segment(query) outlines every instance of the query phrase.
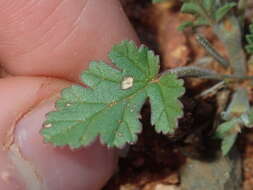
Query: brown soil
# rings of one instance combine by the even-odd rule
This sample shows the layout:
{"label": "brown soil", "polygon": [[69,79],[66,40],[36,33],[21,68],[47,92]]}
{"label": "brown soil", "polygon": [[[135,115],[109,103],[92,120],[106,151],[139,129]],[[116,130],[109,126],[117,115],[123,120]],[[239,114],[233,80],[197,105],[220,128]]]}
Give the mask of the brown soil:
{"label": "brown soil", "polygon": [[[143,133],[140,135],[137,143],[128,147],[128,152],[127,157],[122,157],[119,162],[119,169],[117,173],[108,183],[103,190],[179,190],[180,183],[179,170],[188,157],[199,158],[202,152],[212,149],[206,140],[209,139],[209,135],[212,130],[213,122],[217,108],[214,96],[203,99],[197,99],[194,97],[214,83],[201,80],[189,80],[185,82],[187,90],[182,100],[184,107],[184,117],[180,119],[179,128],[175,135],[169,137],[155,133],[154,129],[150,124],[150,111],[148,102],[142,110]],[[179,6],[178,1],[170,1],[168,3],[157,5],[152,5],[150,0],[121,0],[125,10],[130,20],[137,32],[142,42],[155,51],[156,53],[161,55],[162,65],[162,69],[166,69],[195,63],[197,59],[205,56],[205,52],[196,42],[192,34],[179,32],[177,28],[182,21],[189,18],[189,16],[179,13]],[[243,157],[244,175],[243,190],[253,190],[253,145],[253,132],[249,130],[241,136],[240,143],[241,150]],[[209,29],[204,29],[203,32],[214,45],[226,57],[226,53],[222,45],[212,34]],[[214,64],[213,69],[224,72]]]}

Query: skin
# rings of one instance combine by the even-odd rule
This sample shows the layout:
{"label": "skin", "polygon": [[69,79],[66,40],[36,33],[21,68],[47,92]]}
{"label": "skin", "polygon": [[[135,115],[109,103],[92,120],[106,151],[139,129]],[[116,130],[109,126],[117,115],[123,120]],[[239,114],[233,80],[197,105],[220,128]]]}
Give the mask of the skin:
{"label": "skin", "polygon": [[11,190],[82,190],[86,189],[93,190],[100,190],[114,172],[117,164],[117,154],[115,150],[104,147],[97,141],[88,147],[77,150],[71,150],[67,147],[59,148],[45,143],[39,133],[46,113],[54,109],[54,102],[59,96],[59,91],[73,83],[79,83],[79,75],[87,67],[90,60],[103,60],[109,62],[106,55],[113,45],[123,40],[138,40],[122,9],[118,0],[7,0],[0,0],[0,60],[3,72],[0,82],[0,116],[0,189]]}

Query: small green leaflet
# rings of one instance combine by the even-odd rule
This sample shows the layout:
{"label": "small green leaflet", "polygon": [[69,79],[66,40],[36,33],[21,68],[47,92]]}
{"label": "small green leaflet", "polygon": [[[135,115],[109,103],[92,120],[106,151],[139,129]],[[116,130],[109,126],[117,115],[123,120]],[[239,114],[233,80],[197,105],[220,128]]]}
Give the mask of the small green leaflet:
{"label": "small green leaflet", "polygon": [[253,24],[250,24],[249,28],[250,30],[250,34],[246,35],[246,39],[248,43],[248,45],[246,47],[247,52],[251,54],[253,53]]}
{"label": "small green leaflet", "polygon": [[189,27],[195,27],[207,25],[212,25],[212,24],[220,22],[229,12],[229,11],[237,5],[235,2],[228,2],[223,5],[217,6],[215,0],[207,0],[199,1],[189,0],[184,2],[181,8],[181,12],[194,15],[195,19],[194,20],[189,22],[185,22],[179,26],[179,30],[183,30]]}
{"label": "small green leaflet", "polygon": [[241,122],[244,126],[248,128],[252,128],[253,126],[253,108],[251,107],[247,112],[242,114],[240,117]]}
{"label": "small green leaflet", "polygon": [[203,6],[206,10],[211,11],[215,4],[215,0],[203,0]]}
{"label": "small green leaflet", "polygon": [[177,29],[180,31],[184,31],[186,28],[190,28],[196,26],[193,24],[195,23],[190,21],[187,21],[183,22],[183,23],[179,25]]}
{"label": "small green leaflet", "polygon": [[152,3],[159,3],[169,1],[167,0],[152,0]]}
{"label": "small green leaflet", "polygon": [[230,3],[226,3],[224,6],[220,7],[217,11],[216,10],[213,16],[216,22],[220,22],[229,11],[237,5],[237,3],[233,2],[228,2]]}
{"label": "small green leaflet", "polygon": [[248,113],[248,124],[247,122],[248,126],[248,127],[252,127],[253,125],[253,108],[251,108]]}
{"label": "small green leaflet", "polygon": [[237,118],[243,114],[244,114],[248,112],[250,108],[249,95],[246,89],[242,87],[240,89],[240,87],[236,89],[236,90],[233,94],[232,99],[225,112],[223,112],[223,119],[226,120],[230,120],[235,117],[237,117]]}
{"label": "small green leaflet", "polygon": [[245,126],[250,127],[252,123],[251,118],[251,114],[252,114],[250,109],[249,96],[247,91],[245,88],[241,87],[242,88],[237,88],[237,89],[233,94],[231,101],[226,110],[222,115],[225,122],[218,126],[217,131],[216,129],[215,137],[218,138],[222,139],[222,143],[221,147],[223,154],[224,155],[228,154],[235,142],[239,132],[240,132],[242,127]]}
{"label": "small green leaflet", "polygon": [[177,125],[177,119],[183,115],[182,106],[178,99],[184,92],[183,81],[178,79],[174,74],[166,74],[159,76],[159,57],[154,55],[154,53],[144,46],[137,48],[133,42],[125,41],[114,46],[108,55],[115,67],[113,68],[103,62],[91,62],[89,68],[81,76],[82,82],[90,87],[88,89],[81,86],[75,85],[63,90],[61,97],[56,103],[56,111],[51,112],[47,115],[47,119],[41,132],[46,141],[58,146],[68,145],[72,148],[78,148],[89,144],[94,141],[97,137],[100,137],[101,142],[110,147],[121,147],[127,143],[134,143],[137,139],[137,134],[141,132],[140,111],[147,98],[149,98],[151,105],[151,120],[157,132],[165,133],[173,133]]}
{"label": "small green leaflet", "polygon": [[199,4],[192,2],[185,2],[182,6],[181,8],[181,12],[186,13],[192,14],[201,15],[203,14],[203,10]]}
{"label": "small green leaflet", "polygon": [[232,120],[225,122],[218,126],[218,128],[215,134],[215,137],[223,140],[222,141],[221,147],[223,155],[227,155],[233,146],[236,140],[237,136],[240,131],[240,120],[236,119],[232,119]]}

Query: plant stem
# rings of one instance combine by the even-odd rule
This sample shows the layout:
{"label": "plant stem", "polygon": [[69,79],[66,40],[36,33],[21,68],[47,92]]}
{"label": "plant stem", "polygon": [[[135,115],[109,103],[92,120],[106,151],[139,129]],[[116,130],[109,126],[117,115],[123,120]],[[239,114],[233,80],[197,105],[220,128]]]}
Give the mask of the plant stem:
{"label": "plant stem", "polygon": [[253,80],[253,76],[248,76],[238,75],[232,74],[234,75],[226,75],[216,74],[218,75],[211,77],[213,76],[201,77],[206,79],[221,80],[229,79],[234,80],[240,80],[238,81],[243,80]]}
{"label": "plant stem", "polygon": [[224,81],[220,81],[222,82],[219,82],[213,86],[202,92],[194,98],[208,97],[208,96],[216,94],[218,90],[219,90],[225,86],[225,82]]}
{"label": "plant stem", "polygon": [[186,66],[184,67],[178,67],[173,69],[167,70],[161,73],[161,75],[168,73],[175,74],[180,78],[185,77],[196,77],[200,78],[205,77],[210,77],[210,76],[214,77],[218,75],[215,71],[210,70],[201,68],[196,66]]}
{"label": "plant stem", "polygon": [[236,75],[242,75],[240,76],[246,75],[247,71],[246,62],[246,57],[243,49],[242,42],[241,38],[242,38],[241,30],[241,26],[239,22],[239,20],[236,16],[232,14],[228,14],[228,16],[224,18],[224,20],[220,23],[213,24],[212,27],[214,32],[223,43],[228,52],[228,54],[230,61],[231,66],[233,70]]}
{"label": "plant stem", "polygon": [[199,43],[206,51],[209,55],[213,57],[222,67],[227,68],[229,66],[229,62],[221,55],[220,55],[207,39],[202,35],[200,34],[196,34],[196,39]]}
{"label": "plant stem", "polygon": [[160,76],[161,76],[167,73],[176,74],[179,78],[183,78],[187,77],[189,78],[193,77],[206,79],[217,80],[223,80],[227,79],[236,80],[253,80],[253,76],[237,75],[236,74],[230,75],[223,75],[211,70],[205,69],[199,67],[193,66],[187,66],[185,67],[178,67],[173,69],[167,70],[161,73]]}
{"label": "plant stem", "polygon": [[[223,22],[217,22],[209,15],[208,10],[206,10],[202,3],[203,0],[195,0],[195,2],[199,5],[202,10],[202,12],[201,16],[207,20],[208,20],[209,24],[212,28],[214,32],[223,43],[228,52],[229,60],[231,66],[233,70],[236,75],[246,75],[247,71],[246,61],[246,57],[243,49],[242,42],[241,26],[240,22],[243,22],[233,14],[231,13],[226,16],[222,21]],[[216,0],[216,7],[220,7],[231,0]],[[240,3],[239,8],[242,7],[246,0],[240,0]]]}

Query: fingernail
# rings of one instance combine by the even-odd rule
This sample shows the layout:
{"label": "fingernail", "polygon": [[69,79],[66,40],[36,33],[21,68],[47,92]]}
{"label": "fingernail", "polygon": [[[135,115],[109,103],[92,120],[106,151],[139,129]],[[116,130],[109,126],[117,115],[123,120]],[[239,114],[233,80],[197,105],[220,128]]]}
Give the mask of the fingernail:
{"label": "fingernail", "polygon": [[[68,147],[58,148],[44,142],[43,138],[39,132],[45,119],[45,114],[54,109],[54,104],[55,100],[47,100],[40,104],[29,113],[27,114],[18,122],[15,133],[15,141],[12,147],[11,151],[15,153],[16,160],[12,161],[16,163],[16,166],[23,177],[27,190],[71,190],[69,189],[78,190],[82,190],[86,189],[93,190],[100,190],[113,173],[117,164],[116,151],[108,149],[96,142],[86,148],[78,150],[72,151]],[[22,173],[22,165],[30,169],[27,171]],[[36,180],[36,182],[31,183],[31,179]]]}

